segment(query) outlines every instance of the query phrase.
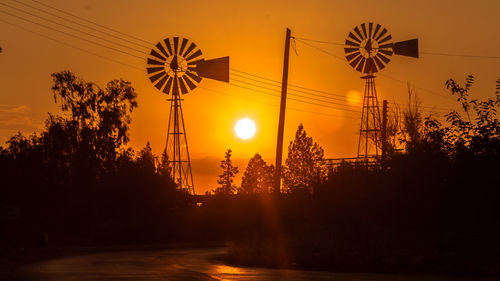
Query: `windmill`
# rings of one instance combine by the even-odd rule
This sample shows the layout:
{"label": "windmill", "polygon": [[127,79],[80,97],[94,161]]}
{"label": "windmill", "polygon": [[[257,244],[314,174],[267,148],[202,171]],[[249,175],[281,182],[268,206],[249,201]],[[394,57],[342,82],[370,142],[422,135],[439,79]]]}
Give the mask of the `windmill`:
{"label": "windmill", "polygon": [[411,57],[418,58],[418,39],[397,42],[393,43],[392,38],[388,31],[379,24],[369,23],[363,23],[356,27],[349,33],[345,43],[345,49],[346,59],[353,68],[363,74],[362,79],[365,80],[365,86],[361,121],[360,128],[360,134],[358,142],[358,152],[357,157],[358,161],[362,161],[368,165],[369,158],[373,156],[378,159],[381,136],[381,125],[380,114],[376,89],[375,84],[375,73],[383,69],[390,60],[393,54]]}
{"label": "windmill", "polygon": [[208,60],[202,59],[202,52],[195,43],[191,42],[187,39],[178,37],[170,37],[158,42],[150,52],[150,56],[147,60],[147,66],[146,70],[150,80],[156,88],[164,94],[171,95],[170,102],[170,111],[168,125],[168,130],[165,151],[172,179],[177,183],[179,189],[188,191],[189,193],[194,194],[194,187],[186,132],[181,103],[182,100],[179,94],[186,94],[195,89],[202,80],[202,78],[207,78],[225,82],[229,82],[229,57],[224,57]]}

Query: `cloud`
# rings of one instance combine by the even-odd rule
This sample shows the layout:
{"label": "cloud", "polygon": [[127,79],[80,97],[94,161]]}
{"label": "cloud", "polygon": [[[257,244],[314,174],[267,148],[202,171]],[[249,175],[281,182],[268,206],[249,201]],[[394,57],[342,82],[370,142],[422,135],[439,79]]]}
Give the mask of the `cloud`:
{"label": "cloud", "polygon": [[25,105],[18,105],[0,104],[0,143],[3,143],[9,139],[10,137],[18,132],[28,135],[38,130],[42,127],[43,123],[42,121],[38,121],[32,118],[29,113],[29,107]]}

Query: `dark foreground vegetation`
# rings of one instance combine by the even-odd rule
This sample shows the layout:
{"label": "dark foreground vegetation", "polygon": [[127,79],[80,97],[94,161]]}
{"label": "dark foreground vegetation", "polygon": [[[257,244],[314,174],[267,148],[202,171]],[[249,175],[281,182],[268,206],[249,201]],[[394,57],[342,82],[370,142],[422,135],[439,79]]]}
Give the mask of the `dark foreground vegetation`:
{"label": "dark foreground vegetation", "polygon": [[463,88],[450,79],[447,84],[466,112],[467,117],[454,112],[447,115],[448,123],[444,125],[431,118],[423,118],[415,107],[403,114],[401,130],[395,130],[393,136],[405,149],[399,151],[395,141],[387,144],[389,153],[386,162],[370,168],[354,163],[345,163],[335,166],[328,165],[323,158],[323,150],[306,135],[304,128],[300,125],[296,138],[290,145],[284,172],[283,194],[272,193],[272,166],[267,166],[259,155],[251,159],[240,188],[235,186],[231,179],[237,171],[232,165],[229,150],[222,164],[223,172],[214,196],[194,197],[177,188],[170,178],[166,156],[156,157],[148,145],[138,153],[126,147],[131,112],[137,106],[135,92],[130,83],[120,80],[110,82],[105,89],[79,79],[69,72],[53,74],[55,99],[61,106],[65,116],[49,115],[44,132],[27,137],[16,134],[0,152],[0,172],[3,180],[0,195],[2,210],[0,245],[2,253],[14,255],[20,251],[49,246],[84,246],[130,244],[148,244],[231,241],[226,261],[248,265],[348,271],[441,273],[500,275],[500,214],[498,173],[500,169],[500,124],[495,112],[500,106],[500,88],[493,99],[482,101],[470,100],[471,77]]}

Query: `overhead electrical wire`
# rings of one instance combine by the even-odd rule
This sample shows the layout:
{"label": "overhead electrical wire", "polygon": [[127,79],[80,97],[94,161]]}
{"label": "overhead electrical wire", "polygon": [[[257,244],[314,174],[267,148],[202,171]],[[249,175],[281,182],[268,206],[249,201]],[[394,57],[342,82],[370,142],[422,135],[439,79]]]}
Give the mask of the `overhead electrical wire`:
{"label": "overhead electrical wire", "polygon": [[80,23],[62,16],[58,15],[28,4],[18,0],[10,0],[12,1],[38,11],[40,11],[44,13],[63,20],[83,27],[100,33],[131,44],[148,49],[150,48],[149,44],[146,46],[125,38],[118,36],[115,35],[111,33]]}
{"label": "overhead electrical wire", "polygon": [[[286,98],[289,100],[296,101],[304,103],[318,106],[335,109],[337,110],[350,111],[355,113],[359,113],[359,111],[350,110],[346,109],[338,108],[323,104],[306,101],[294,98]],[[279,95],[275,94],[264,91],[243,86],[232,83],[229,84],[240,88],[241,88],[253,91],[258,92],[269,95],[277,97],[282,97]]]}
{"label": "overhead electrical wire", "polygon": [[[50,13],[38,8],[31,5],[26,4],[17,0],[11,0],[13,1],[41,11],[57,17],[71,22],[93,30],[99,31],[99,30],[92,28],[59,16]],[[336,98],[324,96],[303,91],[292,89],[289,90],[294,90],[306,94],[319,96],[325,98],[334,99]],[[318,92],[317,90],[312,89],[294,85],[290,84],[291,87],[296,87],[304,89],[311,91]],[[299,40],[304,40],[315,41],[325,43],[334,43],[332,42],[328,42],[324,41],[314,40],[303,38],[295,38]],[[328,92],[322,92],[324,93],[331,94],[343,97],[345,100],[345,96]],[[85,34],[96,37],[100,39],[105,40],[104,38],[90,34],[84,32]],[[280,83],[277,81],[257,76],[257,77],[266,79],[276,83]],[[65,12],[63,13],[82,19],[84,19],[69,13]],[[138,39],[144,42],[148,42],[137,37],[132,36],[128,36],[130,37]],[[28,13],[33,16],[46,20],[48,20],[39,16]],[[119,38],[124,40],[128,42],[132,42],[132,41],[115,36],[115,38]],[[132,49],[144,54],[148,54],[146,52],[138,51],[140,50]],[[109,29],[122,34],[127,35],[127,34],[111,29]],[[241,73],[250,74],[234,69],[231,70],[237,71]],[[61,12],[62,10],[49,6],[56,10]],[[97,25],[102,26],[94,22],[87,21]],[[117,44],[117,43],[107,40],[107,41],[112,43]],[[39,4],[41,3],[37,1],[33,1]],[[64,25],[62,25],[68,28],[72,28]],[[314,47],[316,47],[308,44],[307,45]],[[245,78],[248,79],[255,80],[250,78]],[[259,81],[259,83],[265,83],[260,81]],[[79,30],[78,30],[76,31],[83,32]],[[48,6],[47,4],[43,6]],[[55,23],[60,25],[60,23]],[[347,104],[343,106],[348,106]],[[14,8],[8,5],[7,6]],[[20,10],[15,8],[13,9]],[[119,44],[117,45],[124,46]],[[50,21],[54,23],[56,22]],[[128,46],[125,47],[129,48]],[[326,53],[330,54],[329,52]]]}
{"label": "overhead electrical wire", "polygon": [[[305,98],[316,101],[335,105],[344,106],[350,107],[359,108],[358,106],[352,106],[347,104],[343,104],[330,101],[326,101],[324,100],[311,97],[302,95],[300,95],[288,92],[287,95],[301,97],[301,98]],[[255,84],[246,82],[241,80],[235,79],[233,77],[232,81],[234,81],[261,88],[268,90],[270,90],[280,92],[279,90],[269,88]]]}
{"label": "overhead electrical wire", "polygon": [[139,59],[144,60],[144,57],[141,57],[119,49],[102,44],[98,42],[93,41],[67,32],[59,30],[49,26],[27,19],[17,15],[12,14],[8,12],[1,10],[0,11],[1,12],[10,16],[20,19],[45,28],[54,31],[58,32],[62,34],[76,38],[99,46],[119,52]]}
{"label": "overhead electrical wire", "polygon": [[[343,95],[326,92],[322,92],[317,90],[312,89],[308,89],[308,91],[298,90],[291,87],[287,87],[287,91],[293,91],[310,95],[312,95],[324,98],[341,101],[345,102],[347,97]],[[277,84],[270,83],[262,81],[242,75],[233,72],[231,75],[253,81],[267,85],[281,88],[281,83]],[[317,93],[328,93],[328,95],[321,95]],[[339,96],[341,97],[336,97]]]}
{"label": "overhead electrical wire", "polygon": [[115,29],[111,28],[108,27],[95,22],[73,14],[60,9],[47,4],[36,0],[30,0],[33,2],[38,3],[38,4],[49,8],[55,10],[59,12],[73,17],[86,22],[105,29],[116,33],[139,41],[145,43],[152,45],[155,43],[151,42],[150,42],[137,37],[126,33],[121,32]]}
{"label": "overhead electrical wire", "polygon": [[[301,40],[296,40],[298,41],[317,50],[335,58],[340,60],[345,61],[345,59],[338,56],[321,48],[308,43]],[[440,94],[430,90],[423,88],[419,86],[414,87],[421,90],[443,98],[449,99],[453,99],[453,98],[446,96]],[[407,82],[398,79],[384,74],[379,73],[380,76],[396,81],[402,83],[406,84]]]}
{"label": "overhead electrical wire", "polygon": [[[246,72],[237,69],[231,68],[231,70],[240,74],[231,73],[235,76],[256,82],[272,86],[280,87],[281,82],[271,79]],[[54,41],[79,50],[116,63],[133,68],[137,70],[142,70],[141,68],[114,60],[61,41],[50,37],[2,20],[4,22]],[[339,101],[344,101],[346,96],[329,92],[322,91],[291,84],[289,84],[289,91],[293,91],[329,99],[336,99],[336,98],[317,94],[323,93],[330,95],[338,96],[344,98]],[[152,43],[134,36],[115,30],[72,14],[35,0],[31,1],[71,16],[100,27],[145,43],[152,44]],[[0,11],[2,12],[24,20],[64,34],[70,36],[116,51],[138,58],[145,59],[119,49],[111,47],[58,30],[26,19],[19,16],[13,15],[4,11]],[[99,32],[99,30],[53,14],[16,0],[11,0],[13,1],[62,19],[82,26],[93,30]],[[323,104],[310,102],[293,98],[289,98],[290,100],[341,110],[353,112],[359,114],[359,111],[333,107]],[[333,104],[341,106],[346,106],[355,107],[347,104],[343,104],[312,98],[307,96],[289,93],[289,95],[315,100],[319,102]],[[250,86],[262,88],[269,90],[277,91],[276,89],[272,89],[244,81],[236,80],[238,82]],[[244,86],[233,84],[233,86],[243,88],[262,93],[278,96],[270,93]],[[301,42],[339,59],[344,60],[327,51],[305,42]],[[270,81],[278,84],[276,85],[240,75],[244,74],[264,80]],[[134,42],[114,35],[112,37],[131,43]],[[295,38],[298,40],[316,41],[321,42],[318,40],[313,40],[302,38]],[[51,21],[39,16],[26,12],[31,15],[49,21]],[[294,89],[293,88],[303,89],[314,93]],[[87,35],[103,39],[91,34],[85,33]],[[59,23],[55,23],[68,28],[72,28]],[[324,41],[321,43],[333,43]],[[138,51],[141,53],[147,54],[146,52]],[[113,42],[115,45],[120,43]],[[143,47],[143,45],[138,45]],[[15,8],[13,9],[20,10]]]}
{"label": "overhead electrical wire", "polygon": [[92,36],[93,37],[112,44],[132,50],[138,52],[142,54],[148,54],[144,51],[143,51],[115,42],[97,35],[92,34],[78,29],[49,19],[34,14],[3,3],[0,3],[0,5],[2,5],[21,12],[40,19],[44,20],[53,24],[55,24],[71,30],[79,32],[88,36]]}
{"label": "overhead electrical wire", "polygon": [[125,63],[121,61],[110,58],[106,56],[103,56],[93,52],[87,50],[68,43],[59,40],[43,34],[34,31],[23,27],[19,25],[0,19],[0,21],[33,34],[40,36],[58,43],[78,50],[95,56],[100,58],[106,60],[129,67],[133,69],[138,70],[142,72],[144,71],[144,69]]}
{"label": "overhead electrical wire", "polygon": [[[500,59],[500,56],[485,55],[467,54],[461,54],[442,52],[437,52],[419,51],[419,54],[431,55],[440,56],[459,57],[472,58],[495,59]],[[325,44],[341,46],[349,46],[343,43],[328,41],[312,39],[300,37],[293,37],[297,40],[307,41],[312,42]]]}
{"label": "overhead electrical wire", "polygon": [[[264,102],[259,100],[251,99],[242,96],[231,94],[224,92],[199,86],[198,87],[198,88],[215,93],[247,100],[253,102],[255,102],[263,104],[274,107],[279,107],[279,104],[273,104]],[[342,115],[344,116],[338,115],[325,113],[314,111],[310,111],[287,106],[287,110],[289,110],[320,115],[332,117],[342,118],[359,119],[359,117],[357,117],[346,115]]]}
{"label": "overhead electrical wire", "polygon": [[[34,31],[23,27],[16,24],[11,23],[2,19],[0,19],[3,22],[26,31],[56,42],[75,49],[82,51],[106,60],[121,64],[122,65],[144,72],[145,71],[141,68],[128,64],[106,57],[102,56],[98,54],[73,45],[43,34]],[[297,98],[288,98],[291,100],[298,102],[330,108],[338,110],[349,111],[356,113],[358,113],[357,111],[334,107],[318,103],[311,102],[302,100]],[[278,95],[272,94],[268,92],[263,91],[239,85],[231,84],[234,86],[258,92],[265,94],[272,95],[277,97],[281,97]],[[121,50],[112,48],[113,50],[124,53]],[[126,53],[127,54],[135,57],[135,55]],[[58,31],[58,30],[50,28],[51,30]],[[79,37],[78,37],[78,39],[85,40]],[[108,48],[110,46],[102,46]],[[245,83],[243,80],[243,84],[249,84]],[[295,95],[301,97],[303,96],[297,95]],[[309,96],[305,98],[310,98]]]}
{"label": "overhead electrical wire", "polygon": [[[148,54],[136,49],[131,48],[115,42],[107,40],[99,36],[82,31],[53,21],[45,18],[16,8],[6,4],[0,3],[1,4],[10,8],[26,13],[30,15],[50,22],[82,33],[86,35],[95,37],[99,39],[104,40],[122,47],[126,47],[141,53]],[[306,96],[290,93],[290,95],[293,95],[322,102],[344,106],[356,107],[349,105],[326,101]],[[336,99],[333,97],[323,96],[316,94],[298,90],[294,90],[306,94],[319,96],[330,99]],[[3,12],[11,16],[17,17],[30,22],[35,24],[35,22],[26,19],[9,13],[7,12]],[[239,82],[245,83],[251,86],[263,87],[262,86],[249,83],[242,81]],[[235,74],[238,76],[248,79],[255,79],[244,77],[241,75]],[[40,25],[47,28],[49,27],[42,25]],[[84,40],[82,38],[78,37],[77,38]],[[90,41],[94,44],[96,42]],[[261,83],[261,81],[254,80]],[[56,29],[51,28],[50,29],[54,30]],[[265,83],[271,85],[273,84],[267,83]],[[61,32],[60,30],[56,30],[57,31]],[[12,0],[18,2],[20,1]],[[265,88],[268,89],[270,88]],[[289,89],[292,90],[294,89]],[[313,89],[308,89],[311,90]],[[343,101],[345,100],[340,100]]]}

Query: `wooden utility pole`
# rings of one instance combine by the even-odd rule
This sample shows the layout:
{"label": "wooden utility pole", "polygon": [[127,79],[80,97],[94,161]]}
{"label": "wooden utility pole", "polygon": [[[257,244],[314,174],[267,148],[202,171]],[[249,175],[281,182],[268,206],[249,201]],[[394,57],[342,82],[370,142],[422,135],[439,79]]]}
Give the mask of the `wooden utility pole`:
{"label": "wooden utility pole", "polygon": [[284,125],[285,117],[286,101],[288,78],[289,56],[290,41],[291,35],[291,30],[287,27],[286,34],[285,44],[284,61],[283,68],[282,87],[281,96],[280,111],[279,120],[277,141],[276,158],[275,168],[274,189],[274,193],[280,193],[281,181],[282,160],[283,146]]}
{"label": "wooden utility pole", "polygon": [[387,142],[387,114],[388,104],[387,100],[383,100],[382,120],[382,127],[381,131],[382,137],[381,135],[382,147],[382,167],[385,167],[386,158]]}

